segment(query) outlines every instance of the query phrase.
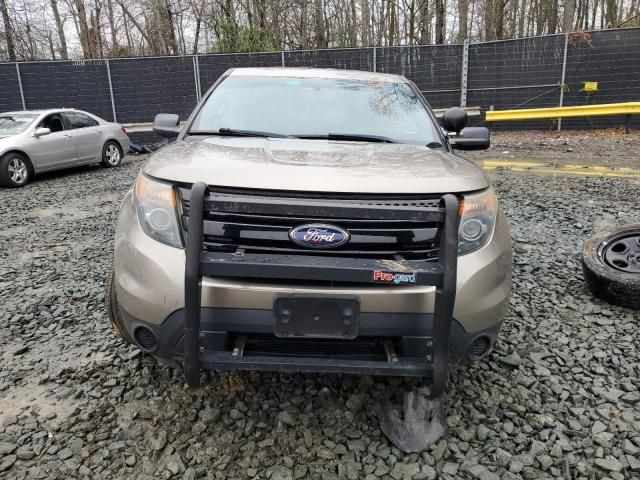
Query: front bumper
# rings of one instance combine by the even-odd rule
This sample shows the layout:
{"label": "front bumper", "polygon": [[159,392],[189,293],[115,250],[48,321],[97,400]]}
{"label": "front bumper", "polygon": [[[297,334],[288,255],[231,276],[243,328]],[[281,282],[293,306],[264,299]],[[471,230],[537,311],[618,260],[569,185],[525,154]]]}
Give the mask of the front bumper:
{"label": "front bumper", "polygon": [[[318,371],[318,362],[286,361],[272,356],[267,363],[228,357],[238,334],[267,334],[273,327],[273,299],[276,294],[284,293],[336,295],[341,294],[356,294],[360,298],[361,324],[360,337],[365,338],[372,336],[399,339],[396,347],[402,356],[419,359],[411,365],[400,363],[378,370],[368,363],[330,365],[325,361],[319,371],[353,371],[399,375],[431,376],[432,364],[423,360],[431,354],[429,342],[434,336],[434,318],[437,284],[434,277],[414,286],[334,286],[330,287],[302,286],[303,282],[264,281],[258,278],[245,278],[244,274],[229,277],[224,270],[215,275],[198,277],[202,287],[198,313],[201,319],[202,342],[198,361],[200,365],[212,368],[242,368],[261,369],[260,365],[271,370]],[[185,252],[156,242],[141,231],[130,194],[123,201],[116,234],[115,276],[118,301],[124,316],[127,329],[132,337],[137,326],[144,325],[156,334],[159,342],[153,353],[160,357],[180,360],[184,358],[185,299]],[[449,358],[451,363],[466,363],[470,344],[482,337],[493,343],[507,307],[511,280],[511,251],[508,229],[504,216],[500,211],[492,238],[484,248],[457,258],[456,302],[448,340]]]}
{"label": "front bumper", "polygon": [[[328,366],[302,360],[293,356],[290,341],[278,341],[273,335],[273,311],[266,310],[211,308],[201,308],[201,341],[200,360],[203,367],[216,370],[243,369],[309,372],[330,371],[379,375],[410,376],[430,377],[430,366],[423,361],[429,353],[428,342],[433,336],[433,314],[365,313],[360,314],[359,343],[350,341],[297,341],[294,346],[310,355],[321,356],[325,347],[331,349],[332,357],[338,362]],[[157,340],[152,348],[141,348],[159,358],[170,361],[180,362],[184,361],[184,341],[185,309],[175,310],[160,326],[137,319],[121,308],[125,329],[133,339],[138,329],[148,329]],[[456,368],[479,358],[474,350],[474,345],[492,345],[498,336],[500,324],[484,330],[467,333],[455,319],[451,326],[449,345],[449,367]],[[385,341],[391,341],[397,357],[415,360],[411,362],[388,364],[384,345]],[[266,349],[270,349],[269,368],[255,361],[256,357],[264,355]],[[247,346],[242,357],[234,357],[233,352],[238,342],[244,342]],[[377,362],[373,364],[363,363],[349,366],[349,362],[340,361],[354,359]]]}

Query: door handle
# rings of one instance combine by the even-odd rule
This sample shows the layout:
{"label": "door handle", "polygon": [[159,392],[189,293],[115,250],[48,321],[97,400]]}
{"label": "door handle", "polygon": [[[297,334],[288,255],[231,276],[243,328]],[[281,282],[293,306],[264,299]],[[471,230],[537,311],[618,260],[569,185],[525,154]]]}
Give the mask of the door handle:
{"label": "door handle", "polygon": [[70,139],[71,137],[71,135],[70,134],[66,134],[62,136],[66,139]]}
{"label": "door handle", "polygon": [[94,131],[94,134],[98,134],[98,135],[103,133],[101,132],[103,131]]}

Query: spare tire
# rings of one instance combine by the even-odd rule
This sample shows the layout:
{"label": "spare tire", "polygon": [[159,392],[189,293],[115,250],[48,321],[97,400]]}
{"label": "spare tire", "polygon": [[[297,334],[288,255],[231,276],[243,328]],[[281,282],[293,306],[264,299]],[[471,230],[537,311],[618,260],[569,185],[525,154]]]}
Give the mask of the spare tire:
{"label": "spare tire", "polygon": [[640,223],[616,228],[601,233],[587,240],[584,245],[582,255],[582,264],[584,277],[589,289],[595,296],[613,304],[634,309],[640,309]]}

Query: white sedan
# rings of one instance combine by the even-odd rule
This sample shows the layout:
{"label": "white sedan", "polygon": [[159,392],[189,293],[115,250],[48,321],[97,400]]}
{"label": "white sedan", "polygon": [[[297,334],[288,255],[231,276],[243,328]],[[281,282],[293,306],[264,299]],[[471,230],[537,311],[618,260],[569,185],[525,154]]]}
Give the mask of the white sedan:
{"label": "white sedan", "polygon": [[100,163],[106,167],[114,167],[119,166],[125,154],[129,149],[129,138],[121,125],[107,121],[87,112],[71,109],[49,109],[0,113],[0,186],[9,187],[20,187],[26,184],[38,173],[94,163]]}

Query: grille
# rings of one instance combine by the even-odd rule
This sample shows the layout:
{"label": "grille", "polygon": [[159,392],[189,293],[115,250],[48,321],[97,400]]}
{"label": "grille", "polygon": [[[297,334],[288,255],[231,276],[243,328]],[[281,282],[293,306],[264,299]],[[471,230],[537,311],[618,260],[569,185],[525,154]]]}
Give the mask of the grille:
{"label": "grille", "polygon": [[[204,211],[204,249],[214,252],[296,255],[309,255],[349,257],[384,259],[432,260],[437,258],[439,237],[438,224],[421,223],[401,220],[375,220],[375,212],[367,219],[346,218],[328,219],[309,216],[274,214],[233,213],[213,211]],[[350,241],[341,247],[329,249],[311,249],[300,246],[290,240],[289,233],[292,228],[309,223],[326,223],[346,229],[351,235]],[[373,211],[377,207],[413,207],[436,208],[440,201],[439,197],[429,198],[354,198],[350,196],[322,196],[309,194],[303,197],[305,201],[322,203],[328,201],[343,201],[350,204],[370,206]],[[213,194],[219,200],[233,201],[235,196],[258,198],[272,198],[278,196],[281,202],[290,199],[292,203],[301,198],[296,196],[284,197],[276,193],[262,192],[255,194],[244,191],[233,193],[216,190]],[[189,189],[182,187],[179,191],[182,209],[181,222],[185,233],[188,227],[189,203]]]}

